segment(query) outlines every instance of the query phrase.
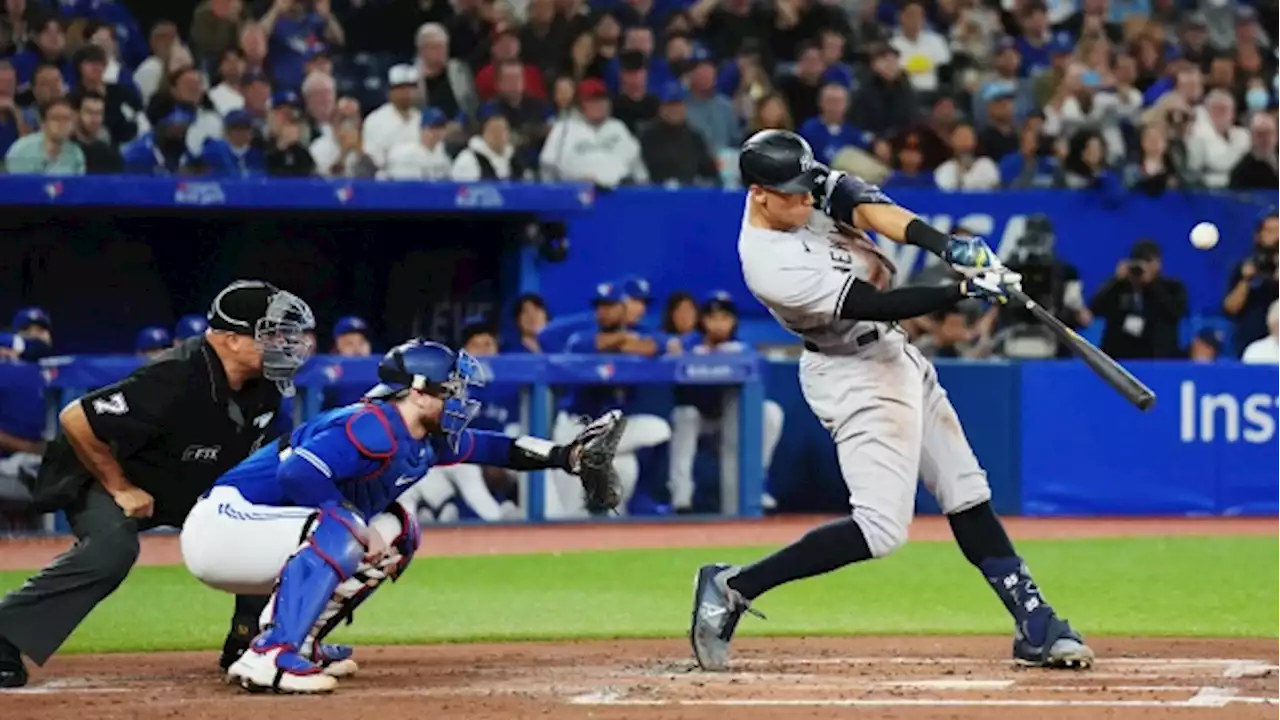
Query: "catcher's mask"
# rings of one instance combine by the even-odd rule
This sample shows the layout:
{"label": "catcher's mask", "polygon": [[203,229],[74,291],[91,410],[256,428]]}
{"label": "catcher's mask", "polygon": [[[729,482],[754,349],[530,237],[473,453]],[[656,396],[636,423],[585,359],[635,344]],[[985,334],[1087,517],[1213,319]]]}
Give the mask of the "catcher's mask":
{"label": "catcher's mask", "polygon": [[366,398],[383,399],[403,396],[411,390],[418,390],[442,399],[443,403],[440,425],[452,450],[457,451],[463,431],[480,411],[481,402],[468,396],[470,387],[482,387],[487,382],[487,374],[483,366],[475,357],[462,350],[454,351],[442,344],[418,339],[414,339],[395,347],[384,356],[378,367],[379,384],[366,393]]}

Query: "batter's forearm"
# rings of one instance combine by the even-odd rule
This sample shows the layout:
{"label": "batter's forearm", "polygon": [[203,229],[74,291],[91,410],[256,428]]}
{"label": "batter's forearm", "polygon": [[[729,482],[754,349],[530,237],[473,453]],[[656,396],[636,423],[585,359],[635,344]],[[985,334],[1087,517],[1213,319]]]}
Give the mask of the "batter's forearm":
{"label": "batter's forearm", "polygon": [[941,257],[946,252],[950,239],[948,235],[934,228],[914,213],[898,205],[870,203],[857,205],[853,211],[854,226],[873,231],[896,242],[914,245],[924,248]]}
{"label": "batter's forearm", "polygon": [[122,467],[112,453],[109,446],[96,437],[79,402],[75,401],[68,405],[60,414],[59,419],[61,428],[73,450],[84,466],[109,493],[116,493],[126,491],[136,487],[125,477]]}
{"label": "batter's forearm", "polygon": [[936,287],[906,287],[884,292],[863,280],[852,279],[838,315],[843,319],[873,321],[897,321],[929,314],[952,306],[964,297],[959,284]]}

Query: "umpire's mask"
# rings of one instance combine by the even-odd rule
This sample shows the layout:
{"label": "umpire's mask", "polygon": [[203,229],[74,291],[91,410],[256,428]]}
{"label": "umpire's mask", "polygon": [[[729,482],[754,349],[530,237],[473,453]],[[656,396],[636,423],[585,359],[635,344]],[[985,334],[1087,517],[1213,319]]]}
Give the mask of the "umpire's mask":
{"label": "umpire's mask", "polygon": [[284,397],[292,397],[296,392],[293,380],[298,370],[313,352],[313,344],[308,334],[315,329],[315,319],[309,306],[297,296],[262,281],[238,281],[225,288],[214,300],[208,317],[210,328],[251,335],[262,352],[262,373],[264,378],[275,383]]}

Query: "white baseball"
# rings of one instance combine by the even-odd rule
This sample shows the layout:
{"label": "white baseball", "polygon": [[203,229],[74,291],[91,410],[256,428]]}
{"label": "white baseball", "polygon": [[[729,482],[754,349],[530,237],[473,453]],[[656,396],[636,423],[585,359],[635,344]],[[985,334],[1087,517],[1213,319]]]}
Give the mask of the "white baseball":
{"label": "white baseball", "polygon": [[1219,230],[1216,225],[1210,222],[1200,222],[1192,228],[1190,235],[1190,239],[1193,246],[1198,249],[1205,250],[1213,248],[1218,243],[1220,235]]}

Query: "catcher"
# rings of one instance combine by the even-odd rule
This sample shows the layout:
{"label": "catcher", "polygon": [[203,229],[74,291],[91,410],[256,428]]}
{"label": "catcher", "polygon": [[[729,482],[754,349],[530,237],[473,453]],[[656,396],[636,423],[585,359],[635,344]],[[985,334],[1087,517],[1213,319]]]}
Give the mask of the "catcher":
{"label": "catcher", "polygon": [[261,620],[261,631],[247,652],[228,669],[228,680],[250,691],[270,690],[287,693],[320,693],[334,690],[338,679],[356,672],[351,648],[324,643],[325,636],[386,580],[399,578],[410,562],[422,539],[417,522],[395,500],[434,465],[466,462],[506,467],[516,470],[563,469],[580,477],[590,504],[600,512],[616,507],[621,496],[611,462],[626,420],[616,410],[593,421],[568,445],[558,446],[547,440],[466,429],[482,406],[467,391],[484,383],[484,369],[470,354],[430,342],[412,340],[388,351],[378,367],[379,384],[367,393],[365,401],[328,411],[260,450],[223,475],[192,509],[182,530],[181,546],[186,567],[204,583],[227,592],[273,594]]}

